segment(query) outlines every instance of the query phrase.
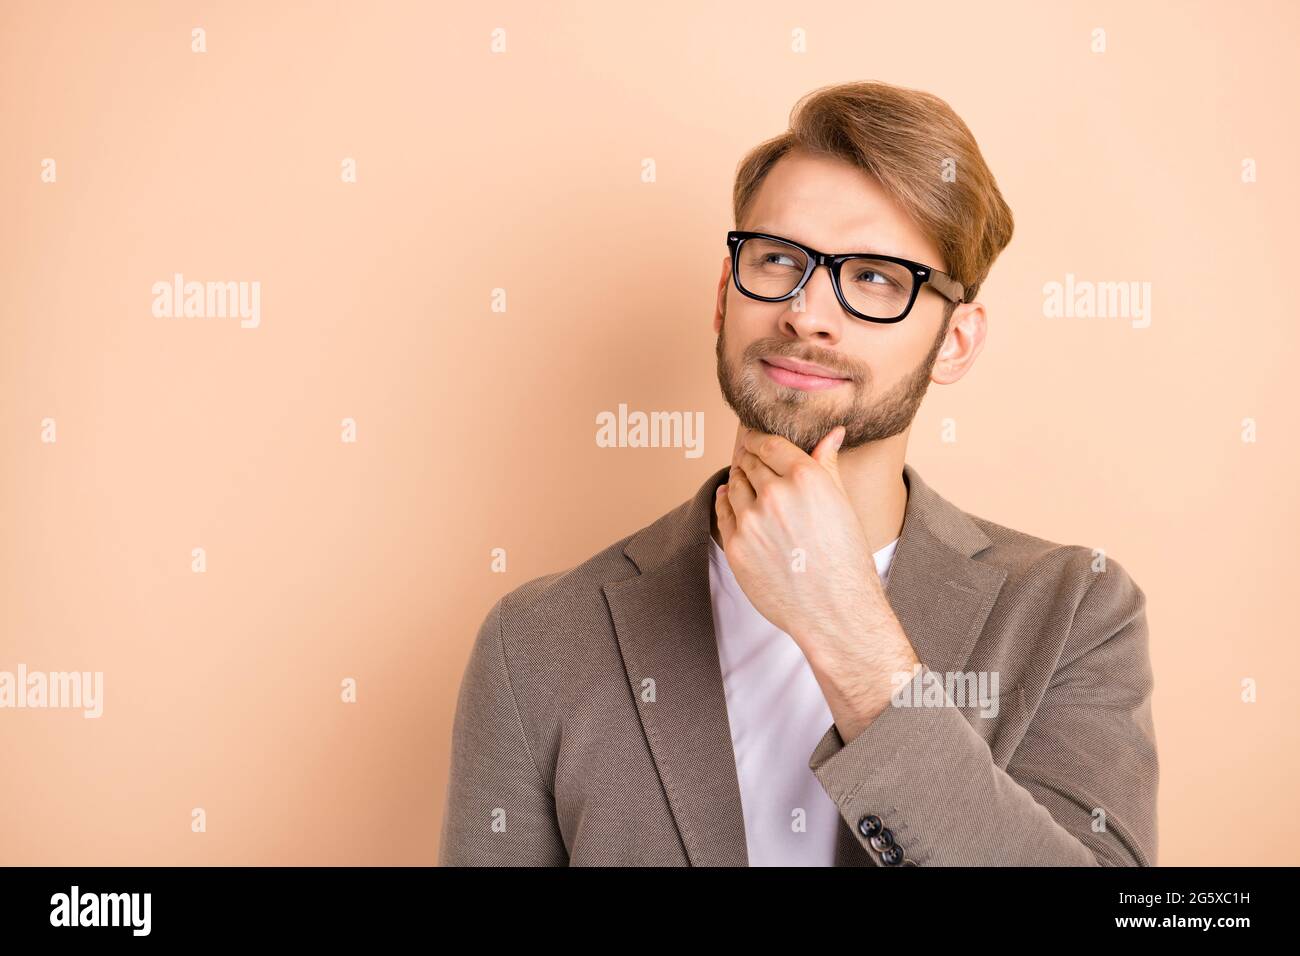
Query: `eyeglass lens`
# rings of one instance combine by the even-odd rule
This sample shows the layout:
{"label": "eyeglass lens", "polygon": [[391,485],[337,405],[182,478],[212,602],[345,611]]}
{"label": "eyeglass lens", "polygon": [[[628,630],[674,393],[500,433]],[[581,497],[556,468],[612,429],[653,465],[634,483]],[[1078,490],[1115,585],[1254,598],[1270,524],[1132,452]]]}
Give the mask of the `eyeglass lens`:
{"label": "eyeglass lens", "polygon": [[[908,266],[879,259],[856,257],[843,261],[840,282],[844,298],[855,311],[872,318],[892,319],[903,313],[911,297],[915,276]],[[751,237],[741,242],[738,252],[738,279],[746,291],[769,298],[777,298],[790,294],[803,276],[808,263],[808,256],[798,247],[780,241]]]}

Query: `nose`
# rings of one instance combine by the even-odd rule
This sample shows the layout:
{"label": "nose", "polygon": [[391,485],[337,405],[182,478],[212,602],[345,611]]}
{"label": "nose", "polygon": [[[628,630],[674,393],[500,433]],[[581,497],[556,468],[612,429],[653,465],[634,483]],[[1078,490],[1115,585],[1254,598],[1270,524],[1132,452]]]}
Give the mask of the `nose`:
{"label": "nose", "polygon": [[842,335],[843,324],[847,318],[835,294],[830,273],[830,266],[819,263],[814,269],[800,293],[787,303],[788,307],[781,317],[782,330],[799,338],[808,338],[826,342],[838,342]]}

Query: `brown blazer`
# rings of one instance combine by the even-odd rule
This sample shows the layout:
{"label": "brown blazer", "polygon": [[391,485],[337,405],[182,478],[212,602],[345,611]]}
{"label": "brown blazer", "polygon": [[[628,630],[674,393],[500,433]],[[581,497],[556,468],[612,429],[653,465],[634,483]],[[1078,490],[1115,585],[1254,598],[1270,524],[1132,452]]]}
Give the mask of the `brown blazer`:
{"label": "brown blazer", "polygon": [[[1158,772],[1144,593],[1114,559],[1095,572],[1090,549],[1053,543],[967,514],[932,490],[909,464],[904,522],[885,593],[922,663],[932,672],[998,671],[997,716],[982,716],[980,706],[890,707],[846,747],[832,724],[812,754],[801,754],[843,815],[836,865],[888,865],[869,837],[883,826],[915,865],[1155,865],[1157,848],[1156,805]],[[726,466],[712,474],[692,499],[576,567],[531,580],[505,595],[490,610],[477,635],[459,693],[439,857],[440,865],[748,865],[743,815],[714,631],[707,564],[713,490],[728,476]]]}

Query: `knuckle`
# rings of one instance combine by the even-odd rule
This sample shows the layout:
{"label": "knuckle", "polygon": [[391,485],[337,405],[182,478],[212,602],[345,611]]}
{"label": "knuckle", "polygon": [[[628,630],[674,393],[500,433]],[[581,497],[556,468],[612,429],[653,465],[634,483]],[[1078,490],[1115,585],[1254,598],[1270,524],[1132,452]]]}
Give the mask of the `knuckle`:
{"label": "knuckle", "polygon": [[819,466],[812,464],[801,463],[796,465],[792,468],[790,476],[792,481],[798,485],[805,486],[813,482],[817,478],[816,471],[819,470]]}

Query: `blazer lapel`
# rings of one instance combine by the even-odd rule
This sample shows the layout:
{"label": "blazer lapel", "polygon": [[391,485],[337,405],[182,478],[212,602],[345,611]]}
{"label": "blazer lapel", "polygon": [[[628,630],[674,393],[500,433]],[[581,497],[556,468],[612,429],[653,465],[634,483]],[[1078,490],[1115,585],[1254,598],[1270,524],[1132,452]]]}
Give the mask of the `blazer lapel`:
{"label": "blazer lapel", "polygon": [[[696,866],[748,866],[742,807],[713,621],[708,568],[708,545],[714,489],[726,478],[729,466],[713,473],[693,498],[632,537],[623,550],[641,572],[635,577],[604,585],[628,679],[652,753],[690,863]],[[645,698],[652,679],[654,702]]]}
{"label": "blazer lapel", "polygon": [[908,492],[904,523],[889,570],[885,592],[891,606],[923,665],[939,673],[963,671],[1007,575],[1007,571],[973,559],[992,543],[970,516],[936,493],[910,465],[903,466]]}
{"label": "blazer lapel", "polygon": [[[647,740],[689,861],[694,866],[747,866],[748,861],[741,800],[713,622],[708,567],[708,543],[715,488],[727,478],[729,465],[713,473],[692,498],[631,537],[623,550],[640,572],[635,576],[603,585],[625,667]],[[886,596],[923,664],[937,672],[962,671],[1007,574],[972,558],[991,543],[974,521],[927,486],[910,465],[903,465],[908,494],[903,527],[888,574]],[[837,848],[838,865],[873,865],[851,833]]]}

